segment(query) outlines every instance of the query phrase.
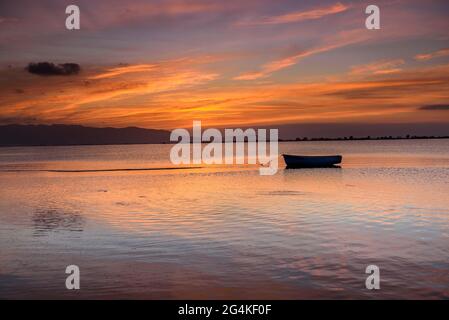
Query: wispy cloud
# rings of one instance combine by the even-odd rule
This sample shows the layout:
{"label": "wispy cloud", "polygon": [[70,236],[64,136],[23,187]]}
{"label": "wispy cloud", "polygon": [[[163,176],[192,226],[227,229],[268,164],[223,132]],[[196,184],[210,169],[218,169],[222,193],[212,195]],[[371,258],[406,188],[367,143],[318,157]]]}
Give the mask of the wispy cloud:
{"label": "wispy cloud", "polygon": [[260,71],[248,72],[241,74],[233,79],[235,80],[254,80],[267,77],[273,73],[297,64],[298,62],[307,57],[326,52],[343,47],[366,40],[367,38],[367,33],[356,30],[345,32],[343,32],[327,40],[323,45],[302,51],[296,54],[277,60],[267,63],[262,66]]}
{"label": "wispy cloud", "polygon": [[[156,113],[170,114],[170,110],[163,110],[164,106],[152,105],[153,97],[162,94],[188,91],[189,88],[198,87],[217,78],[218,74],[211,71],[203,70],[198,65],[194,66],[191,62],[195,58],[170,60],[142,65],[131,65],[107,68],[101,67],[86,67],[83,73],[75,79],[69,79],[65,77],[52,77],[45,81],[38,81],[30,75],[22,72],[22,68],[0,70],[0,76],[15,79],[14,84],[7,84],[0,89],[2,100],[1,118],[15,119],[22,118],[34,119],[47,123],[92,123],[96,121],[102,122],[101,118],[117,121],[124,117],[134,119],[144,112],[149,118]],[[16,89],[19,84],[23,94],[17,94]],[[111,125],[117,124],[113,121]]]}
{"label": "wispy cloud", "polygon": [[281,15],[271,16],[267,17],[263,17],[258,19],[243,21],[238,22],[237,25],[245,26],[246,25],[272,25],[292,23],[304,21],[308,20],[312,20],[319,19],[326,16],[332,15],[343,12],[349,9],[350,7],[341,3],[337,3],[330,6],[311,9],[312,10],[300,11],[296,11]]}
{"label": "wispy cloud", "polygon": [[[201,119],[210,126],[243,126],[248,125],[308,122],[377,121],[389,122],[398,121],[443,121],[440,112],[426,112],[425,110],[448,110],[444,103],[449,100],[449,64],[436,67],[424,67],[392,74],[377,75],[374,79],[341,79],[337,81],[319,81],[307,83],[270,83],[250,82],[244,85],[233,82],[222,85],[218,82],[211,82],[218,76],[209,72],[192,68],[191,64],[181,65],[156,63],[157,67],[151,71],[139,73],[126,73],[113,77],[104,78],[100,81],[90,80],[87,86],[83,80],[105,72],[100,70],[86,70],[77,81],[64,77],[49,78],[46,82],[38,81],[19,70],[3,70],[2,76],[14,79],[14,74],[23,80],[0,88],[2,100],[2,118],[7,119],[27,119],[34,123],[80,123],[88,125],[126,126],[131,125],[152,128],[172,128],[190,126],[192,119]],[[19,83],[25,92],[19,95],[14,90]]]}
{"label": "wispy cloud", "polygon": [[443,48],[445,49],[440,49],[440,50],[429,53],[417,55],[415,57],[416,60],[421,61],[427,61],[436,58],[442,57],[449,56],[449,48]]}
{"label": "wispy cloud", "polygon": [[397,59],[393,60],[384,60],[378,61],[363,65],[359,65],[351,67],[350,75],[368,75],[370,74],[375,75],[381,75],[397,73],[403,70],[399,67],[405,64],[405,61],[402,59]]}
{"label": "wispy cloud", "polygon": [[154,69],[156,65],[148,64],[140,64],[138,65],[134,65],[117,67],[109,69],[102,73],[89,77],[89,79],[93,80],[109,78],[115,77],[126,74],[131,73],[136,73],[150,71]]}

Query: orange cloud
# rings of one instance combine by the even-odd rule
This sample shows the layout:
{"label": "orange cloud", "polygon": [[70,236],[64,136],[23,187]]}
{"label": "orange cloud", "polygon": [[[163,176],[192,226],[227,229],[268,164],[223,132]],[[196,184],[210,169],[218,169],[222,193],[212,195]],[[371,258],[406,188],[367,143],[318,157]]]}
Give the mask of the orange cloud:
{"label": "orange cloud", "polygon": [[137,65],[133,65],[129,66],[117,67],[109,69],[105,72],[89,77],[88,79],[94,80],[114,77],[129,73],[134,73],[150,71],[154,69],[156,65],[144,64],[141,64]]}
{"label": "orange cloud", "polygon": [[397,73],[403,70],[398,67],[405,64],[405,61],[403,59],[397,59],[393,60],[383,60],[364,65],[360,65],[351,67],[350,75],[363,75],[372,74],[377,75]]}
{"label": "orange cloud", "polygon": [[329,51],[343,47],[366,40],[368,36],[366,32],[360,32],[360,30],[354,30],[347,32],[343,32],[334,37],[326,41],[324,45],[306,50],[294,55],[267,63],[263,65],[260,71],[244,73],[234,78],[234,80],[253,80],[270,76],[273,73],[294,65],[303,59],[310,56]]}
{"label": "orange cloud", "polygon": [[336,14],[348,10],[349,6],[339,3],[335,4],[327,7],[317,8],[306,11],[297,11],[282,15],[267,17],[259,19],[261,20],[249,21],[245,21],[237,23],[237,25],[267,25],[284,24],[318,19],[326,16]]}
{"label": "orange cloud", "polygon": [[416,55],[415,58],[416,60],[421,61],[427,61],[436,58],[442,57],[449,56],[449,48],[445,48],[431,53]]}
{"label": "orange cloud", "polygon": [[[101,70],[85,68],[83,73],[74,78],[50,78],[44,82],[20,70],[8,69],[0,71],[1,79],[10,79],[0,87],[0,123],[22,122],[81,124],[95,126],[135,126],[164,129],[191,126],[192,120],[200,119],[208,126],[239,126],[309,122],[399,122],[414,121],[441,122],[444,118],[439,110],[431,112],[419,110],[419,106],[448,104],[449,98],[449,65],[425,67],[389,74],[378,73],[369,77],[369,81],[363,78],[352,79],[345,75],[337,80],[302,83],[237,82],[224,79],[217,80],[218,73],[206,70],[204,66],[191,64],[195,59],[186,58],[178,61],[150,63],[154,68],[144,72],[127,72],[94,80],[88,80],[107,73],[116,68]],[[130,64],[130,70],[141,68]]]}
{"label": "orange cloud", "polygon": [[15,79],[14,84],[3,86],[0,91],[2,108],[0,119],[35,119],[42,122],[67,122],[90,123],[98,120],[101,116],[112,117],[119,117],[125,114],[132,115],[131,110],[127,108],[130,104],[137,105],[140,110],[145,108],[150,96],[170,91],[182,90],[214,80],[218,77],[217,73],[192,68],[191,58],[186,62],[174,61],[145,65],[133,65],[116,68],[109,68],[103,71],[86,68],[82,75],[72,79],[49,79],[44,82],[40,81],[17,70],[9,70],[3,71],[4,75]]}

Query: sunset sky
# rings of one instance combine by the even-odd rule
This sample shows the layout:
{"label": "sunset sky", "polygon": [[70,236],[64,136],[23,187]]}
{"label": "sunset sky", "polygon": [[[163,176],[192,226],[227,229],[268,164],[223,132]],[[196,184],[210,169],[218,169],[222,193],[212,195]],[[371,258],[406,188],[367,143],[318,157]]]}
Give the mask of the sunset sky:
{"label": "sunset sky", "polygon": [[[35,124],[79,124],[91,126],[137,127],[167,129],[192,126],[192,120],[202,120],[205,125],[225,127],[314,123],[365,123],[369,124],[416,123],[449,123],[449,2],[445,0],[348,1],[252,0],[227,1],[175,0],[69,0],[17,0],[0,2],[0,124],[20,123]],[[43,76],[29,73],[25,68],[29,62],[76,63],[81,66],[80,74]],[[65,7],[70,4],[79,5],[81,12],[81,30],[65,30]],[[365,7],[370,4],[379,5],[381,12],[381,30],[365,29]]]}

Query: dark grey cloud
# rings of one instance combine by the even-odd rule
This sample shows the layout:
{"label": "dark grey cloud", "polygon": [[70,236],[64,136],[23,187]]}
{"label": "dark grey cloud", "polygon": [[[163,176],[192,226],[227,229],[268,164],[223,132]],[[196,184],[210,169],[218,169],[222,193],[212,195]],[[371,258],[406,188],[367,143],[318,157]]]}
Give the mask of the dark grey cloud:
{"label": "dark grey cloud", "polygon": [[445,110],[449,111],[449,104],[435,104],[433,105],[426,105],[419,108],[421,110],[434,111],[438,111]]}
{"label": "dark grey cloud", "polygon": [[40,62],[38,63],[29,63],[26,69],[30,73],[44,76],[61,75],[74,75],[80,72],[81,68],[79,64],[73,63],[56,64],[48,62]]}

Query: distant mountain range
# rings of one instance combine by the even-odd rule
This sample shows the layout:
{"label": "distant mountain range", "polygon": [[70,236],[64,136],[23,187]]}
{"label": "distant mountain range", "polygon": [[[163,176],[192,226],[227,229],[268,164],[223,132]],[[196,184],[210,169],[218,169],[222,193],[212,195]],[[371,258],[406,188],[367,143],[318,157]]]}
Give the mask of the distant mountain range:
{"label": "distant mountain range", "polygon": [[[11,146],[49,146],[72,145],[101,145],[124,144],[149,144],[170,143],[170,131],[132,127],[122,128],[97,128],[78,125],[0,125],[0,147]],[[449,137],[449,124],[445,123],[392,124],[335,124],[299,124],[272,126],[264,127],[268,129],[279,129],[279,139],[284,140],[346,140],[371,139],[424,138]]]}
{"label": "distant mountain range", "polygon": [[121,144],[148,144],[165,143],[169,142],[170,132],[162,130],[144,129],[135,127],[121,128],[97,128],[74,125],[4,125],[0,127],[0,146],[47,146],[70,145],[98,145]]}

